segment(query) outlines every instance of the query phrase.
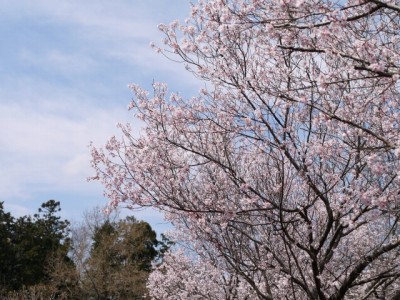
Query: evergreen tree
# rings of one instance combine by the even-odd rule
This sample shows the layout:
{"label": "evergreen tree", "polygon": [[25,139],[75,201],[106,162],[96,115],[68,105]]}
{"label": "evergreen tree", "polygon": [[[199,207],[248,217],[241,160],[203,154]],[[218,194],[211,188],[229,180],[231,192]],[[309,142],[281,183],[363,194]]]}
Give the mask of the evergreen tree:
{"label": "evergreen tree", "polygon": [[125,220],[113,221],[107,220],[101,225],[96,227],[93,236],[93,244],[90,253],[90,257],[87,263],[87,270],[85,280],[85,289],[89,291],[89,295],[98,299],[143,299],[146,294],[146,284],[152,261],[157,257],[159,253],[158,248],[159,242],[157,241],[156,234],[149,224],[143,221],[139,221],[132,217],[127,217]]}
{"label": "evergreen tree", "polygon": [[5,213],[1,202],[0,209],[0,283],[4,293],[11,291],[16,291],[36,285],[49,283],[51,279],[48,266],[49,259],[56,256],[61,257],[68,265],[73,265],[72,261],[67,256],[69,249],[68,229],[69,223],[67,220],[62,220],[57,214],[60,210],[60,203],[53,200],[49,200],[41,205],[37,213],[33,216],[24,216],[14,219],[10,213]]}
{"label": "evergreen tree", "polygon": [[0,256],[0,292],[5,289],[9,288],[11,284],[10,276],[13,272],[14,267],[12,263],[14,259],[14,254],[12,240],[12,234],[13,230],[14,220],[10,213],[6,213],[4,210],[3,202],[0,202]]}

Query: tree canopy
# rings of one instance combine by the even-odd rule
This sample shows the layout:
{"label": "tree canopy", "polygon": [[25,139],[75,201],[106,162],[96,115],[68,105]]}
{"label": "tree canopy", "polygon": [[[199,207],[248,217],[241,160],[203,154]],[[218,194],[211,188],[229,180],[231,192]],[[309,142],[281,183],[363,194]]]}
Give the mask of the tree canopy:
{"label": "tree canopy", "polygon": [[4,211],[3,202],[0,203],[0,298],[12,300],[17,299],[90,299],[105,300],[109,299],[122,300],[146,299],[148,292],[146,286],[153,262],[159,261],[172,242],[164,238],[158,242],[156,233],[147,222],[137,220],[132,216],[121,219],[115,215],[108,215],[98,209],[86,214],[83,224],[71,226],[69,221],[63,220],[58,215],[60,208],[60,202],[49,200],[41,205],[37,213],[32,216],[23,216],[15,219],[11,214]]}
{"label": "tree canopy", "polygon": [[120,125],[123,139],[112,137],[104,148],[92,147],[92,162],[96,173],[92,178],[102,182],[113,207],[122,202],[132,206],[153,207],[163,212],[176,228],[175,238],[181,240],[188,248],[171,251],[162,264],[150,277],[150,293],[156,299],[400,299],[399,207],[400,181],[400,103],[399,86],[400,64],[400,2],[396,0],[353,0],[337,1],[315,0],[201,0],[192,7],[191,16],[182,24],[177,21],[158,27],[165,34],[164,47],[153,46],[156,50],[173,59],[183,61],[191,72],[201,80],[204,86],[195,97],[188,99],[169,92],[165,84],[155,83],[151,94],[135,84],[131,86],[135,96],[129,107],[145,125],[139,136],[129,125]]}
{"label": "tree canopy", "polygon": [[112,221],[108,219],[94,227],[93,239],[93,243],[91,247],[89,259],[85,262],[83,282],[89,297],[93,297],[96,299],[142,299],[147,295],[146,285],[148,276],[152,266],[152,263],[159,253],[158,247],[159,243],[155,232],[147,222],[137,220],[133,217],[128,217],[122,220]]}
{"label": "tree canopy", "polygon": [[0,203],[0,246],[1,250],[0,259],[0,281],[1,291],[5,292],[10,291],[19,290],[25,287],[36,285],[41,283],[46,284],[51,280],[51,275],[47,267],[49,257],[53,255],[58,255],[68,263],[72,264],[67,255],[69,250],[68,229],[69,222],[56,215],[60,210],[60,203],[54,200],[49,200],[41,205],[37,213],[33,216],[24,216],[17,218],[12,217],[10,213],[5,213],[3,203]]}

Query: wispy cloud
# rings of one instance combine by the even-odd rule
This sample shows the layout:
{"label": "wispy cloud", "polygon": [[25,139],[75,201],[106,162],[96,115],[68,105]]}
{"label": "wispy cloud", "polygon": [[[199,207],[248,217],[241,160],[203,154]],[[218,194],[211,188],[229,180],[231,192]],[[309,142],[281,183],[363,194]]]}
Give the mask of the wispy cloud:
{"label": "wispy cloud", "polygon": [[[137,64],[146,63],[146,67],[156,68],[159,72],[164,66],[171,70],[172,64],[176,70],[177,64],[173,64],[161,56],[154,53],[149,47],[149,42],[161,40],[162,35],[157,28],[158,23],[169,22],[177,18],[184,19],[190,9],[189,1],[177,0],[166,1],[162,0],[122,1],[106,1],[96,0],[80,1],[76,0],[64,1],[51,1],[47,0],[29,1],[18,1],[4,0],[0,12],[8,19],[12,18],[32,20],[40,23],[50,33],[54,30],[60,34],[72,31],[75,38],[81,42],[81,46],[90,45],[95,49],[81,49],[87,53],[92,51],[102,55],[114,55],[128,62],[133,62]],[[152,66],[147,62],[154,61]],[[151,56],[152,60],[147,59]]]}
{"label": "wispy cloud", "polygon": [[[3,167],[0,171],[3,180],[0,181],[0,194],[4,197],[11,197],[18,191],[19,196],[29,193],[32,186],[46,186],[49,190],[60,189],[67,189],[74,187],[76,192],[78,188],[82,192],[88,188],[85,179],[91,172],[89,165],[90,160],[88,146],[91,140],[101,144],[111,135],[116,133],[115,125],[118,120],[127,118],[126,113],[123,109],[117,108],[113,110],[107,109],[97,109],[80,104],[78,111],[75,115],[58,113],[51,110],[46,110],[45,105],[29,109],[22,103],[0,104],[1,117],[0,122],[0,163]],[[86,108],[90,114],[84,117],[80,110]]]}
{"label": "wispy cloud", "polygon": [[80,73],[91,72],[95,71],[98,64],[94,58],[89,56],[77,53],[72,53],[63,52],[59,49],[45,49],[45,51],[38,51],[39,49],[34,50],[23,48],[19,53],[19,58],[21,62],[27,65],[32,66],[38,67],[45,70],[50,71],[57,72],[65,74],[73,74]]}

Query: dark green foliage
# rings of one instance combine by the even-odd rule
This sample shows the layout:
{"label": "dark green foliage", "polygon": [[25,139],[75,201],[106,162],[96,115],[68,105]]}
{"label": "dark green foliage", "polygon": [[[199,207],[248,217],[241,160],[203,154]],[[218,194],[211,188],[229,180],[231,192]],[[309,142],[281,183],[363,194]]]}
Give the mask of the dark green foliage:
{"label": "dark green foliage", "polygon": [[157,235],[148,223],[136,220],[133,216],[120,220],[112,221],[108,218],[101,221],[95,219],[87,219],[86,227],[82,227],[78,235],[75,229],[70,240],[69,235],[69,221],[59,218],[60,203],[53,200],[49,200],[41,205],[37,213],[32,216],[26,216],[15,218],[9,213],[4,212],[3,203],[0,201],[0,299],[124,299],[146,299],[146,283],[153,261],[161,261],[164,252],[171,246],[171,242],[162,235],[162,241],[157,241]]}
{"label": "dark green foliage", "polygon": [[151,263],[159,252],[156,249],[158,243],[156,234],[148,223],[143,221],[138,221],[133,217],[127,217],[126,219],[118,224],[118,228],[122,234],[124,243],[126,244],[126,248],[130,251],[124,255],[125,262],[136,266],[138,270],[150,272],[151,268]]}
{"label": "dark green foliage", "polygon": [[157,240],[156,233],[147,222],[142,221],[138,221],[133,217],[127,217],[126,219],[115,222],[106,221],[103,225],[95,229],[93,240],[94,241],[91,254],[95,256],[106,248],[113,249],[113,251],[109,251],[109,256],[108,260],[110,264],[115,264],[116,267],[120,266],[133,265],[140,271],[150,271],[151,267],[151,263],[158,255],[157,247],[159,243]]}
{"label": "dark green foliage", "polygon": [[92,291],[89,296],[99,299],[143,299],[146,293],[146,283],[148,275],[151,270],[151,263],[159,254],[157,237],[155,232],[147,222],[137,220],[133,217],[127,217],[126,219],[117,221],[106,221],[95,229],[93,236],[93,243],[88,264],[88,270],[86,278],[87,289]]}
{"label": "dark green foliage", "polygon": [[10,285],[12,281],[10,279],[10,274],[12,274],[14,267],[11,263],[14,259],[15,256],[13,242],[12,244],[13,233],[14,219],[9,212],[5,214],[3,204],[4,203],[0,202],[0,291]]}
{"label": "dark green foliage", "polygon": [[50,200],[42,204],[35,216],[25,216],[15,219],[8,213],[4,213],[3,204],[0,205],[0,245],[1,249],[0,253],[0,281],[3,291],[19,290],[23,288],[39,284],[44,284],[50,281],[50,275],[47,269],[47,262],[50,256],[58,255],[68,262],[67,254],[69,249],[69,242],[67,237],[69,222],[56,215],[60,210],[60,203],[53,200]]}
{"label": "dark green foliage", "polygon": [[164,255],[175,243],[169,239],[163,234],[161,234],[161,241],[158,241],[158,252],[157,259],[159,263],[162,263],[162,260]]}

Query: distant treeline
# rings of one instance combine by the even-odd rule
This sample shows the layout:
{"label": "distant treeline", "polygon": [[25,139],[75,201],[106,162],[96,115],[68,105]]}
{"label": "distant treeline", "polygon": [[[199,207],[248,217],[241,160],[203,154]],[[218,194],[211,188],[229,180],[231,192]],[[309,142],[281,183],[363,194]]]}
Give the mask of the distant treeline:
{"label": "distant treeline", "polygon": [[32,216],[14,217],[8,212],[4,211],[3,201],[0,205],[0,299],[7,299],[147,299],[146,283],[153,261],[160,261],[163,254],[172,243],[162,236],[162,241],[157,241],[157,236],[149,224],[131,217],[120,219],[115,215],[107,215],[97,209],[85,214],[83,222],[72,226],[68,220],[62,220],[58,214],[61,209],[59,201],[49,200],[41,205],[37,213]]}

